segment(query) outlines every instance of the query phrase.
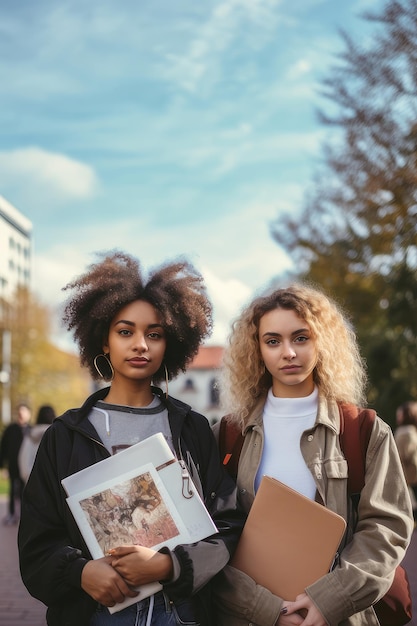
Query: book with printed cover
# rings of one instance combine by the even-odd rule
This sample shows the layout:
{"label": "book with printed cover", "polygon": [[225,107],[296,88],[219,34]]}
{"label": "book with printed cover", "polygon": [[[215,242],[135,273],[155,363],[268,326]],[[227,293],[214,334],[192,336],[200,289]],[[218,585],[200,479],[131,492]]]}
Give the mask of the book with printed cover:
{"label": "book with printed cover", "polygon": [[[218,532],[186,469],[175,457],[162,434],[158,433],[108,458],[63,479],[62,484],[67,494],[67,502],[93,559],[102,558],[110,549],[123,545],[141,545],[157,550],[164,546],[173,549],[178,545],[194,543]],[[157,592],[162,588],[159,582],[139,586],[140,595],[108,608],[111,613],[118,611]]]}

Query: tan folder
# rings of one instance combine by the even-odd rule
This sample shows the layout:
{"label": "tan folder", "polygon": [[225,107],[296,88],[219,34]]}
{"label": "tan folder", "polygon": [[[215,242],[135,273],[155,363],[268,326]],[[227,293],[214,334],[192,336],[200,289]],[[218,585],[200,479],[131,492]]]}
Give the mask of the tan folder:
{"label": "tan folder", "polygon": [[329,572],[346,527],[346,522],[342,517],[273,478],[264,475],[261,482],[246,522],[236,551],[230,563],[234,567],[246,573],[259,584],[285,600],[293,601],[308,586]]}

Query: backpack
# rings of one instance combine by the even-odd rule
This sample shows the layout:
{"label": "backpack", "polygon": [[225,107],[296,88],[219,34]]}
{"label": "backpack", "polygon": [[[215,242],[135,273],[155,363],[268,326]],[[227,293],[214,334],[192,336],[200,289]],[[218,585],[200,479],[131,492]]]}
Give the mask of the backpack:
{"label": "backpack", "polygon": [[[340,445],[348,464],[348,492],[355,507],[357,507],[361,490],[364,485],[365,463],[366,453],[376,414],[372,409],[361,409],[351,404],[339,404],[341,420]],[[412,619],[412,603],[409,583],[406,571],[400,565],[396,568],[393,582],[387,593],[373,606],[381,626],[404,626]],[[240,454],[244,442],[244,438],[239,427],[225,416],[221,420],[218,433],[218,438],[220,457],[229,474],[236,480]]]}

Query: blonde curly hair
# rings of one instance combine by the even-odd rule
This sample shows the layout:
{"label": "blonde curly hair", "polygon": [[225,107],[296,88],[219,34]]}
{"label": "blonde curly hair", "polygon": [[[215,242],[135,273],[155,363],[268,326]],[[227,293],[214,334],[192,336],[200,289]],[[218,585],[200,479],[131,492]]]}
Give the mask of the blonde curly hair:
{"label": "blonde curly hair", "polygon": [[261,356],[259,340],[259,326],[261,318],[268,312],[277,308],[292,310],[308,324],[317,349],[317,363],[313,373],[315,383],[323,395],[340,402],[350,402],[360,405],[366,404],[365,397],[366,373],[357,342],[355,333],[347,317],[338,305],[318,288],[300,283],[276,290],[269,294],[258,297],[251,302],[234,322],[224,355],[221,385],[222,406],[226,412],[231,414],[231,418],[244,426],[247,417],[260,397],[265,394],[272,384],[271,374],[266,370]]}

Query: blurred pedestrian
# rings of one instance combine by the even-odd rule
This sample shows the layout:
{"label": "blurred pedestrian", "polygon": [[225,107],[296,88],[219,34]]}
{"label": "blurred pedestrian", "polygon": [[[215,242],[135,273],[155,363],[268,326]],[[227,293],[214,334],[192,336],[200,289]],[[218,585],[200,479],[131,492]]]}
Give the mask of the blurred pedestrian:
{"label": "blurred pedestrian", "polygon": [[396,422],[397,426],[394,435],[405,476],[409,488],[412,501],[414,519],[417,519],[417,401],[408,401],[398,407],[396,413]]}
{"label": "blurred pedestrian", "polygon": [[8,513],[3,520],[3,524],[8,525],[16,524],[19,519],[16,509],[16,500],[20,502],[24,483],[20,475],[18,463],[18,456],[23,439],[25,435],[30,429],[31,410],[28,405],[24,403],[20,403],[17,408],[16,420],[7,426],[3,433],[0,445],[0,467],[7,467],[9,480],[9,492]]}
{"label": "blurred pedestrian", "polygon": [[52,406],[48,405],[42,405],[37,413],[36,423],[25,435],[19,451],[18,462],[20,476],[24,483],[26,483],[29,477],[36,455],[39,444],[44,433],[56,417],[56,413]]}

